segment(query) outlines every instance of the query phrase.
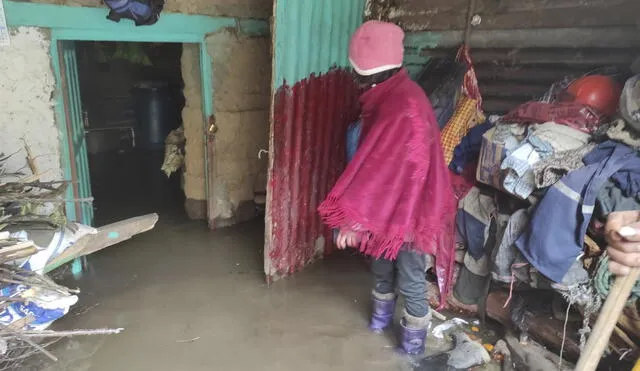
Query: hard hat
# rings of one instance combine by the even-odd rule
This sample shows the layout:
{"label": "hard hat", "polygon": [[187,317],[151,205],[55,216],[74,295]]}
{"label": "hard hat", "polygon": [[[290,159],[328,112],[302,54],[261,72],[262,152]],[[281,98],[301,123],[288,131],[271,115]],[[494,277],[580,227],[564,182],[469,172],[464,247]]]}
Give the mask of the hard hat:
{"label": "hard hat", "polygon": [[567,88],[567,92],[572,96],[574,101],[591,107],[597,110],[601,113],[611,116],[617,111],[618,105],[622,88],[618,83],[609,76],[599,75],[591,75],[579,79],[574,82]]}

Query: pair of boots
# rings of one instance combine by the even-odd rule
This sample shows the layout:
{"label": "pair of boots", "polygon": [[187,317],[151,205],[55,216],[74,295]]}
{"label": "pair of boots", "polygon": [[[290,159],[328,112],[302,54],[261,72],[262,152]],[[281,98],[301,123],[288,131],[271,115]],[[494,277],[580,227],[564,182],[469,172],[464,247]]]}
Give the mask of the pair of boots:
{"label": "pair of boots", "polygon": [[[425,317],[420,318],[409,315],[405,309],[401,324],[399,343],[399,351],[404,354],[411,355],[421,355],[425,350],[425,344],[431,317],[430,313]],[[374,292],[372,297],[373,303],[373,308],[371,320],[369,328],[373,333],[381,333],[392,323],[395,310],[396,298],[396,294],[381,294]]]}

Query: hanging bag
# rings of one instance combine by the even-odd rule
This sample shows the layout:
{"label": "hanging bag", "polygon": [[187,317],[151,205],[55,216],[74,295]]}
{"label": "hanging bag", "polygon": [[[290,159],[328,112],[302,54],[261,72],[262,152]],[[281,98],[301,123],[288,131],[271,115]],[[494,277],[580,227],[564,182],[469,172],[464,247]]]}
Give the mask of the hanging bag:
{"label": "hanging bag", "polygon": [[149,25],[153,25],[158,21],[164,5],[164,0],[104,0],[104,2],[110,9],[107,19],[118,23],[122,18],[134,20],[136,26]]}

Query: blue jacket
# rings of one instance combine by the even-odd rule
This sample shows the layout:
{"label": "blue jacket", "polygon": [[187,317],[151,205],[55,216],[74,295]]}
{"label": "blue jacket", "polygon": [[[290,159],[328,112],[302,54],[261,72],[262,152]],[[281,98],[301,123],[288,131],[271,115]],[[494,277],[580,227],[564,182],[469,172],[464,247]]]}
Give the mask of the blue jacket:
{"label": "blue jacket", "polygon": [[457,174],[461,174],[468,163],[478,158],[480,153],[483,135],[494,126],[488,121],[484,123],[476,126],[470,129],[468,133],[454,149],[453,158],[448,167]]}
{"label": "blue jacket", "polygon": [[635,174],[636,177],[640,176],[640,159],[635,150],[625,145],[610,140],[599,145],[583,159],[585,167],[571,172],[550,188],[535,210],[528,228],[524,234],[516,241],[516,245],[529,262],[543,274],[555,282],[560,282],[575,260],[582,254],[584,239],[594,208],[598,194],[609,178],[617,179],[619,174]]}

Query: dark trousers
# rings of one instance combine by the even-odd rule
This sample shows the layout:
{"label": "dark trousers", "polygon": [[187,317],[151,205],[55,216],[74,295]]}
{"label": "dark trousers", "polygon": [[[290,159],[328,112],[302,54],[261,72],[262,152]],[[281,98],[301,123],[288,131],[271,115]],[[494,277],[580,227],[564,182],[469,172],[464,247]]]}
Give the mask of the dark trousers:
{"label": "dark trousers", "polygon": [[396,261],[381,259],[373,260],[372,264],[372,268],[375,278],[375,291],[381,294],[388,294],[394,292],[397,284],[399,294],[403,296],[405,301],[405,308],[409,315],[420,318],[427,316],[429,312],[429,308],[426,293],[426,258],[424,254],[412,251],[401,250]]}

